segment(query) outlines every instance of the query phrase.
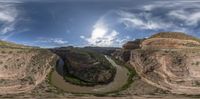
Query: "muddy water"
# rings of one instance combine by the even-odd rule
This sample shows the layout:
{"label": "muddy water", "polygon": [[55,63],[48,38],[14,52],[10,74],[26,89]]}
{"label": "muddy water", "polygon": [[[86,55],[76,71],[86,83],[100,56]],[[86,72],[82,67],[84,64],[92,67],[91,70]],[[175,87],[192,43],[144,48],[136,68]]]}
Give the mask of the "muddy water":
{"label": "muddy water", "polygon": [[128,75],[129,71],[124,67],[117,65],[110,57],[106,56],[105,56],[108,61],[114,66],[116,67],[116,74],[114,80],[110,83],[106,85],[97,85],[92,87],[80,86],[69,83],[64,80],[62,76],[62,72],[63,71],[60,71],[61,73],[56,72],[64,69],[62,69],[63,65],[63,61],[61,60],[60,60],[58,68],[58,70],[56,71],[57,70],[53,71],[53,72],[51,76],[51,83],[57,87],[58,88],[62,89],[63,91],[75,93],[102,93],[115,91],[117,90],[127,83],[128,77]]}

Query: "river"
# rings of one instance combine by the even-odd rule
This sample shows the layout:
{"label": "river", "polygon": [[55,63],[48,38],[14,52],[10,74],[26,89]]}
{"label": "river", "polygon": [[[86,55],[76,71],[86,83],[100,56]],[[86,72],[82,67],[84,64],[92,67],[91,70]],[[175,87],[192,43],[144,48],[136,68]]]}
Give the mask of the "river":
{"label": "river", "polygon": [[[59,66],[58,64],[57,70],[54,70],[51,76],[51,83],[58,88],[62,89],[64,91],[74,93],[96,93],[98,94],[103,93],[110,92],[118,90],[126,84],[129,76],[128,74],[129,72],[125,67],[117,65],[110,57],[106,56],[105,57],[115,68],[116,66],[116,74],[114,80],[108,84],[104,85],[98,85],[90,87],[84,86],[75,85],[65,81],[62,76],[63,68],[62,70],[64,63],[61,59],[59,62]],[[58,72],[59,70],[59,74]]]}

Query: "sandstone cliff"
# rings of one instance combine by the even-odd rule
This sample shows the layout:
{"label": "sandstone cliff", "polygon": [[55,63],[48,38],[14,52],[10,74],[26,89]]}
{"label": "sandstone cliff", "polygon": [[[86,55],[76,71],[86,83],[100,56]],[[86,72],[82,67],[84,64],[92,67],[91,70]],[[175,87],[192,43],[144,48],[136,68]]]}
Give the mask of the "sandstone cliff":
{"label": "sandstone cliff", "polygon": [[112,54],[113,58],[114,56],[115,58],[121,60],[119,61],[128,62],[130,59],[130,55],[132,50],[139,49],[141,48],[141,42],[145,39],[137,39],[134,41],[129,41],[125,44],[124,44],[122,49],[118,49],[113,53]]}
{"label": "sandstone cliff", "polygon": [[164,32],[166,33],[161,33],[154,35],[148,39],[141,42],[141,49],[132,50],[131,52],[130,61],[131,65],[134,67],[138,74],[143,80],[152,85],[177,94],[186,94],[193,95],[200,94],[200,51],[199,46],[200,44],[198,39],[184,34],[182,33],[168,33]]}
{"label": "sandstone cliff", "polygon": [[[18,45],[13,47],[13,44],[9,43],[1,42],[0,47],[0,94],[12,94],[25,92],[29,91],[33,89],[44,80],[46,76],[50,71],[53,65],[54,66],[56,64],[57,56],[46,50],[41,49],[29,48],[22,46]],[[7,46],[3,45],[6,44]]]}

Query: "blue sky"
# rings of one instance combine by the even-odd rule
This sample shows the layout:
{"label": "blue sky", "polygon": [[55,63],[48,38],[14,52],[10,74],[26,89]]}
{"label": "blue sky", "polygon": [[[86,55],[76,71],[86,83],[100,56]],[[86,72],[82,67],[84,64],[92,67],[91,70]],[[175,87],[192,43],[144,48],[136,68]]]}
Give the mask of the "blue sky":
{"label": "blue sky", "polygon": [[120,46],[127,41],[132,40],[139,38],[144,38],[161,31],[167,31],[184,32],[193,36],[200,37],[200,6],[200,2],[197,0],[167,0],[169,1],[157,0],[0,0],[0,39],[26,45],[45,47],[50,47],[67,46],[71,45],[76,46]]}

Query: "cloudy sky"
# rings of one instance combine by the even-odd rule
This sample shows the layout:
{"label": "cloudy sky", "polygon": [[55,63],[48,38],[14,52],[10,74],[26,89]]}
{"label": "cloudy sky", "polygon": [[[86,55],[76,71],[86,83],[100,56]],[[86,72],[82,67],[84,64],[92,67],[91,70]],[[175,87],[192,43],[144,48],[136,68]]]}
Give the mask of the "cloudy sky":
{"label": "cloudy sky", "polygon": [[144,38],[161,31],[167,31],[184,32],[193,36],[200,37],[200,0],[170,0],[166,1],[162,0],[0,0],[0,39],[17,43],[21,44],[44,47],[53,47],[73,45],[74,46],[120,46],[127,41],[132,40],[139,38]]}

